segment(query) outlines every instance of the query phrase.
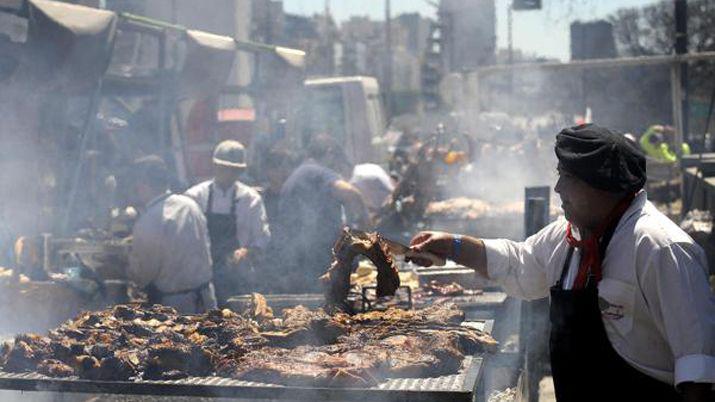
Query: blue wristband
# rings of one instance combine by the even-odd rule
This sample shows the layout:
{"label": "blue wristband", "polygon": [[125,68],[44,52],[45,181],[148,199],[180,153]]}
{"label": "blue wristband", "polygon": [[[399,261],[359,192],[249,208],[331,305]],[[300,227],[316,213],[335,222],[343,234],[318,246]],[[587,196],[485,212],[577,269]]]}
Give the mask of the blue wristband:
{"label": "blue wristband", "polygon": [[453,239],[453,243],[452,248],[453,246],[452,255],[452,259],[456,258],[460,255],[462,243],[462,236],[460,235],[455,235]]}

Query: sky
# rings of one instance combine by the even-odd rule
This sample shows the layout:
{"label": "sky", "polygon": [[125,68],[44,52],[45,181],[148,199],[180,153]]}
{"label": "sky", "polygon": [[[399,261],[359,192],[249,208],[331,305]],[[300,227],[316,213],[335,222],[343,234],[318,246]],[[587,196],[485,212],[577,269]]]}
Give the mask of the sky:
{"label": "sky", "polygon": [[[526,53],[552,58],[557,58],[564,61],[570,59],[569,29],[570,23],[577,20],[585,21],[602,18],[621,8],[642,6],[655,3],[659,0],[542,0],[542,10],[513,12],[513,40],[515,49],[520,49]],[[339,21],[344,21],[352,15],[368,15],[374,19],[384,19],[384,0],[330,0],[331,13]],[[425,0],[391,0],[392,16],[405,12],[416,12],[434,18],[437,10]],[[323,12],[326,0],[283,0],[285,12],[309,15],[318,12]],[[510,0],[496,0],[497,8],[497,44],[499,48],[506,48],[508,35],[507,22],[507,11]],[[434,4],[439,0],[433,0]]]}

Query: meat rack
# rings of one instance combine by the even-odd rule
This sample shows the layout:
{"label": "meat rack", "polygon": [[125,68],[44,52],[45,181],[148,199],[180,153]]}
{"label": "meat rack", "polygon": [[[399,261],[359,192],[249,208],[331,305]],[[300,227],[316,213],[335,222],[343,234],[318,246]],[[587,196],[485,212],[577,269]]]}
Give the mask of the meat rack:
{"label": "meat rack", "polygon": [[[217,377],[192,377],[180,380],[162,381],[141,380],[132,382],[82,380],[77,378],[51,378],[35,373],[14,373],[0,372],[0,389],[22,391],[66,392],[100,394],[146,395],[264,399],[312,400],[327,401],[336,400],[355,401],[374,400],[382,402],[407,401],[465,402],[477,400],[479,387],[486,356],[482,355],[466,356],[461,369],[457,374],[426,378],[395,378],[384,381],[376,386],[364,388],[328,388],[287,386],[265,383],[242,381]],[[493,321],[469,321],[464,325],[471,325],[488,332],[492,331]]]}

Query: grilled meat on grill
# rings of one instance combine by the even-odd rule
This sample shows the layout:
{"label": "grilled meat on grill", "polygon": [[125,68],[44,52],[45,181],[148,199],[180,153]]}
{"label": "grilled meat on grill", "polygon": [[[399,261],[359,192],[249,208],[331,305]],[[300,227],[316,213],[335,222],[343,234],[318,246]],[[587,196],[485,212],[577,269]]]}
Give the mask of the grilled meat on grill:
{"label": "grilled meat on grill", "polygon": [[339,336],[345,334],[348,330],[347,326],[338,321],[334,320],[321,309],[315,310],[310,310],[302,306],[297,307],[284,310],[282,321],[276,330],[263,332],[260,334],[267,339],[269,344],[276,347],[289,348],[304,345],[321,345],[335,342]]}
{"label": "grilled meat on grill", "polygon": [[263,349],[250,353],[241,360],[231,375],[235,378],[250,381],[272,382],[300,386],[364,386],[373,385],[378,382],[369,373],[370,367],[352,364],[343,356],[330,354],[318,347],[303,346],[293,349]]}
{"label": "grilled meat on grill", "polygon": [[[344,315],[336,318],[352,324],[350,332],[339,338],[337,343],[319,346],[303,346],[292,349],[263,349],[247,354],[235,364],[227,375],[243,380],[276,382],[294,385],[307,385],[333,386],[337,384],[351,386],[365,386],[387,377],[424,377],[456,372],[461,366],[464,356],[481,350],[492,349],[497,344],[488,335],[459,326],[462,316],[456,313],[460,311],[444,305],[430,308],[418,314],[396,310],[359,315],[352,318]],[[411,328],[417,322],[416,329]]]}
{"label": "grilled meat on grill", "polygon": [[431,295],[444,296],[458,296],[464,294],[464,287],[457,282],[453,282],[449,284],[445,284],[440,282],[436,280],[432,280],[427,284],[423,286],[423,290]]}
{"label": "grilled meat on grill", "polygon": [[350,288],[350,275],[353,269],[353,261],[359,255],[364,255],[372,261],[377,268],[377,297],[393,296],[400,284],[399,275],[387,245],[378,233],[365,233],[353,231],[346,227],[333,247],[333,261],[328,270],[321,278],[326,287],[325,297],[328,310],[351,311],[346,302]]}
{"label": "grilled meat on grill", "polygon": [[45,375],[51,377],[69,377],[75,375],[74,369],[66,364],[58,360],[52,359],[44,359],[37,367],[37,372]]}
{"label": "grilled meat on grill", "polygon": [[102,381],[129,381],[137,379],[177,379],[192,376],[216,375],[246,380],[316,386],[367,386],[390,377],[417,377],[450,374],[458,370],[465,355],[492,349],[496,343],[489,335],[460,325],[464,317],[463,313],[453,305],[436,305],[423,310],[407,311],[392,309],[349,316],[343,313],[329,315],[321,309],[311,310],[301,307],[286,310],[282,317],[259,322],[228,310],[215,310],[197,316],[178,316],[174,310],[160,306],[126,305],[98,312],[83,313],[44,336],[19,334],[12,345],[5,345],[0,356],[0,363],[4,371],[19,372],[37,372],[54,377],[77,376],[82,379]]}

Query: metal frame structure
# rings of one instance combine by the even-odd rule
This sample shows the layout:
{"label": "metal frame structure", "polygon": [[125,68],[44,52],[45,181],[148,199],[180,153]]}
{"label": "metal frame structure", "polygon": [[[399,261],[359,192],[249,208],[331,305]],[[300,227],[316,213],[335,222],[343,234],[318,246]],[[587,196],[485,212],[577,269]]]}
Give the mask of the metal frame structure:
{"label": "metal frame structure", "polygon": [[690,62],[699,61],[715,60],[715,51],[668,55],[634,57],[606,59],[577,60],[566,63],[558,62],[532,63],[522,63],[506,65],[496,65],[483,67],[467,73],[467,79],[470,85],[462,86],[470,93],[465,93],[467,99],[473,100],[468,106],[471,113],[479,112],[481,108],[480,104],[479,81],[485,76],[499,72],[511,72],[521,70],[571,70],[578,69],[611,68],[630,66],[661,65],[670,65],[672,109],[674,118],[676,145],[676,152],[680,153],[683,140],[683,100],[684,93],[680,77],[683,66]]}
{"label": "metal frame structure", "polygon": [[[162,149],[168,149],[168,137],[167,130],[170,124],[171,106],[173,96],[171,89],[176,83],[176,70],[167,67],[167,49],[169,33],[173,31],[182,34],[187,34],[188,29],[182,26],[168,23],[142,16],[121,12],[117,14],[119,18],[119,27],[124,30],[137,32],[158,38],[158,82],[152,82],[145,79],[122,79],[105,74],[100,78],[90,99],[90,107],[83,127],[80,154],[74,169],[68,204],[61,222],[61,232],[66,233],[69,228],[79,189],[81,173],[84,161],[83,155],[86,148],[93,140],[97,109],[102,96],[114,92],[138,95],[158,95],[158,101],[159,109],[157,114],[158,126],[158,133]],[[262,52],[272,52],[289,64],[296,67],[302,67],[305,62],[306,53],[301,50],[231,38],[236,46],[235,50],[255,53]],[[174,162],[178,168],[181,163],[175,155]]]}

